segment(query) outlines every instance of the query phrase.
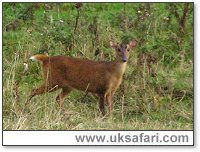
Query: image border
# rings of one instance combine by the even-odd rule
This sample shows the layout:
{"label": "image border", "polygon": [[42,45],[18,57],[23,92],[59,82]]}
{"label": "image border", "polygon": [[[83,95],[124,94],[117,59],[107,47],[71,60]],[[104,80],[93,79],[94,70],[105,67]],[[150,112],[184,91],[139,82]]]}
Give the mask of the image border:
{"label": "image border", "polygon": [[[104,2],[82,2],[85,3],[192,3],[193,5],[193,32],[193,45],[192,56],[192,60],[193,66],[192,64],[193,80],[193,86],[192,92],[193,90],[193,95],[192,100],[193,98],[192,105],[192,109],[193,115],[192,113],[193,125],[192,130],[42,130],[4,130],[3,125],[3,106],[4,108],[3,101],[3,90],[4,86],[3,77],[2,78],[2,146],[76,146],[74,145],[34,145],[4,145],[3,142],[3,132],[6,131],[28,131],[32,132],[37,131],[101,131],[139,131],[143,132],[148,131],[193,131],[193,145],[75,145],[78,146],[118,146],[158,146],[194,146],[195,140],[195,87],[196,87],[194,82],[195,70],[195,59],[194,55],[195,51],[195,29],[195,3],[193,2],[106,2],[102,1]],[[3,50],[3,12],[3,4],[6,3],[14,3],[9,1],[10,2],[1,2],[2,6],[2,67],[4,66],[3,59],[4,55]],[[42,1],[32,2],[24,2],[16,1],[18,2],[13,1],[16,3],[56,3],[55,1],[49,2]],[[61,3],[77,3],[75,2],[58,2]],[[2,68],[2,77],[4,72]]]}

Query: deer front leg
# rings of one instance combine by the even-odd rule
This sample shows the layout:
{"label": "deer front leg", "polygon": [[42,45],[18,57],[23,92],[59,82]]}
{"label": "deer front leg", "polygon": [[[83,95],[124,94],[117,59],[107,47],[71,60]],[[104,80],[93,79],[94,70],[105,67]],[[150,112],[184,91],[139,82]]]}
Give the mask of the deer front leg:
{"label": "deer front leg", "polygon": [[104,94],[100,94],[99,97],[100,97],[99,106],[100,110],[104,117],[105,113],[105,105],[104,107],[105,103],[105,98],[106,98]]}
{"label": "deer front leg", "polygon": [[113,108],[113,98],[116,91],[116,89],[111,89],[113,90],[109,90],[106,95],[106,102],[109,108],[109,114],[112,112]]}
{"label": "deer front leg", "polygon": [[109,115],[112,111],[113,107],[113,102],[111,93],[108,93],[106,96],[106,103],[108,104],[109,110]]}

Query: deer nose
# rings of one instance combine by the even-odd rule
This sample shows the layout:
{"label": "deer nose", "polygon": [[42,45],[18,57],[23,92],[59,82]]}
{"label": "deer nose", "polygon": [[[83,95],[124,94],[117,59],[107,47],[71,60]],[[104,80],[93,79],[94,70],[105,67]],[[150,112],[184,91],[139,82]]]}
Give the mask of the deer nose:
{"label": "deer nose", "polygon": [[125,62],[127,61],[127,57],[126,50],[123,50],[123,52],[122,61]]}
{"label": "deer nose", "polygon": [[124,59],[121,61],[125,62],[128,60]]}

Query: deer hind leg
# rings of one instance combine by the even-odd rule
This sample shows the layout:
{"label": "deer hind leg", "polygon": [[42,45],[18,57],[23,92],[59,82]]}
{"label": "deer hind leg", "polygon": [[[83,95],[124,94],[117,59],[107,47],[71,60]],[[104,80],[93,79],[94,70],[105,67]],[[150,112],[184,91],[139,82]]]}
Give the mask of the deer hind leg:
{"label": "deer hind leg", "polygon": [[28,100],[27,101],[31,100],[34,96],[42,94],[46,92],[52,92],[58,89],[58,86],[57,85],[52,87],[50,87],[46,85],[43,85],[37,88],[32,90],[30,95],[29,96]]}
{"label": "deer hind leg", "polygon": [[62,88],[62,92],[56,97],[56,100],[59,106],[62,107],[63,107],[63,105],[64,101],[67,96],[72,90],[71,88],[65,87],[66,88]]}

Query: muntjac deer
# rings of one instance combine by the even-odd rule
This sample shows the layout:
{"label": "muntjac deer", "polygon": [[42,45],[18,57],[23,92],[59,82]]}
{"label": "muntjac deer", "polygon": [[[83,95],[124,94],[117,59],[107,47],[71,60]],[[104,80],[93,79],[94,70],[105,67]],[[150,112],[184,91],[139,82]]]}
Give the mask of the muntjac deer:
{"label": "muntjac deer", "polygon": [[44,83],[43,85],[36,89],[33,89],[29,97],[29,100],[36,95],[42,94],[46,92],[51,92],[56,90],[60,88],[62,89],[61,93],[57,96],[56,100],[61,107],[62,107],[65,99],[68,94],[74,89],[95,93],[100,97],[99,105],[101,113],[105,116],[105,107],[104,109],[105,102],[109,107],[109,112],[113,111],[112,110],[113,103],[112,99],[117,89],[121,83],[126,67],[129,56],[129,51],[135,47],[136,47],[137,40],[133,40],[128,44],[123,44],[119,45],[110,41],[110,46],[116,50],[116,59],[110,62],[104,61],[94,61],[83,59],[74,58],[63,56],[55,56],[39,55],[35,55],[30,58],[33,61],[40,61],[43,63]]}

